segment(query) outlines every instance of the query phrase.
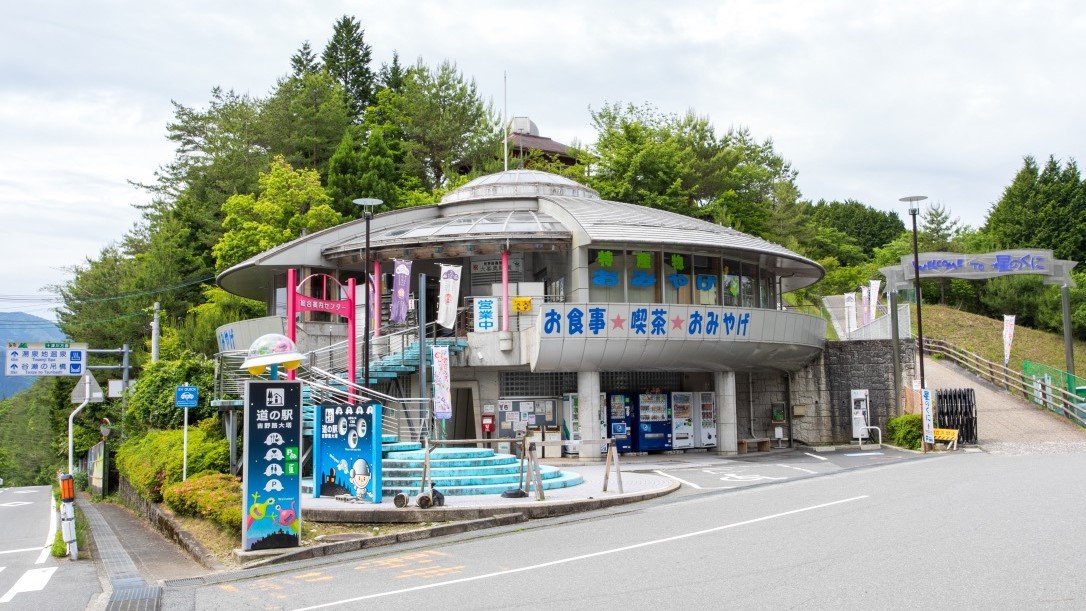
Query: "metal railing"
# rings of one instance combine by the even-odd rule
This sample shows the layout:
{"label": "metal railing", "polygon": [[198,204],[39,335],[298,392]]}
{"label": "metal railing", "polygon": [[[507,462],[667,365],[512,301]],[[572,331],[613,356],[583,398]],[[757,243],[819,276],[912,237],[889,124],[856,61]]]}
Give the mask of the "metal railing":
{"label": "metal railing", "polygon": [[1058,386],[1047,382],[1042,378],[1027,377],[1024,373],[1006,367],[944,341],[925,337],[924,342],[924,351],[929,354],[936,355],[949,359],[979,377],[1014,393],[1019,393],[1027,400],[1041,405],[1082,427],[1086,427],[1086,404],[1081,397]]}

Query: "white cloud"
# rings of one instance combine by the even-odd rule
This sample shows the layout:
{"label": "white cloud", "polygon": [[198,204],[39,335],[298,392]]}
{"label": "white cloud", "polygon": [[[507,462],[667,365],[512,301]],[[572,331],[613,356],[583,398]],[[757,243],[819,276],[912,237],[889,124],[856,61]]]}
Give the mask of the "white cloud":
{"label": "white cloud", "polygon": [[897,198],[919,193],[945,205],[965,222],[977,227],[1028,155],[1067,160],[1081,156],[1086,129],[1078,117],[1085,86],[1074,68],[1086,54],[1086,7],[1071,1],[985,3],[973,0],[900,2],[702,1],[697,0],[516,3],[242,1],[226,3],[204,0],[175,4],[109,0],[92,3],[24,3],[6,8],[0,47],[0,132],[5,135],[0,154],[0,204],[9,220],[5,241],[15,260],[0,272],[4,293],[21,294],[66,278],[59,269],[95,256],[102,246],[121,237],[140,216],[133,206],[149,199],[127,181],[149,181],[155,169],[173,157],[164,129],[172,114],[171,100],[193,107],[205,107],[214,86],[263,97],[289,69],[289,57],[307,40],[319,54],[340,15],[354,15],[362,22],[377,66],[398,50],[403,63],[453,61],[500,110],[507,95],[509,114],[531,116],[543,134],[565,142],[594,140],[588,110],[609,102],[652,103],[665,113],[692,110],[709,117],[720,130],[744,125],[759,139],[772,138],[778,152],[793,163],[805,198],[852,199],[905,215]]}

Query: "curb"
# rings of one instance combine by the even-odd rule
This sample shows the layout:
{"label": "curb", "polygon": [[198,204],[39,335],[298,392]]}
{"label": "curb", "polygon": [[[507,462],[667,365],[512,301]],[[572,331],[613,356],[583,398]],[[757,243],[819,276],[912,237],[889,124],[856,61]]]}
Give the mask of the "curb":
{"label": "curb", "polygon": [[463,533],[494,527],[524,522],[528,519],[521,513],[505,513],[485,518],[464,521],[395,534],[349,540],[313,546],[246,564],[243,569],[259,568],[287,562],[312,559],[337,554],[437,537]]}
{"label": "curb", "polygon": [[458,508],[440,507],[427,509],[365,510],[350,511],[318,509],[306,510],[307,520],[319,522],[363,523],[368,522],[428,522],[443,521],[448,523],[401,533],[341,541],[304,548],[245,564],[243,570],[264,567],[287,562],[317,558],[331,555],[461,533],[524,522],[529,520],[562,516],[574,513],[585,512],[653,499],[672,493],[681,487],[681,483],[670,481],[666,487],[642,493],[632,493],[619,496],[568,501],[547,501],[508,507],[474,508]]}

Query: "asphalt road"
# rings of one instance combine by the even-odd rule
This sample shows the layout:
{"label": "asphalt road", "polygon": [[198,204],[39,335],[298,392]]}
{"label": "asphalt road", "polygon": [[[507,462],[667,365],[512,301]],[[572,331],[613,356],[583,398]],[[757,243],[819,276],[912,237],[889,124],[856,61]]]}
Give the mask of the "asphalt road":
{"label": "asphalt road", "polygon": [[15,488],[0,488],[0,569],[0,609],[84,609],[101,590],[96,569],[91,560],[73,562],[67,559],[54,559],[49,553],[53,538],[51,527],[53,519],[51,489],[46,486]]}
{"label": "asphalt road", "polygon": [[832,469],[828,474],[802,474],[764,486],[734,481],[737,476],[775,477],[790,470],[770,462],[739,472],[726,460],[716,473],[698,473],[697,478],[729,485],[688,489],[688,493],[606,511],[479,532],[448,539],[329,558],[319,562],[216,577],[216,583],[166,589],[164,609],[328,609],[369,608],[448,609],[750,608],[763,607],[818,609],[854,608],[913,609],[920,607],[1076,609],[1086,607],[1086,582],[1079,573],[1086,557],[1086,527],[1079,511],[1086,503],[1086,486],[1080,485],[1086,454],[1014,456],[957,453],[914,460],[891,460],[869,469],[835,469],[814,458],[809,470]]}

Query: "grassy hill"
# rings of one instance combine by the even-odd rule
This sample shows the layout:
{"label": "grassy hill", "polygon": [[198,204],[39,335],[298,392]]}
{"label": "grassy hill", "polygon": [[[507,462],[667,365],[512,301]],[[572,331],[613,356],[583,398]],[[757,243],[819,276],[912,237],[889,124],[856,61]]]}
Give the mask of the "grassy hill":
{"label": "grassy hill", "polygon": [[[995,363],[1003,363],[1002,321],[960,311],[949,307],[924,304],[922,312],[925,337],[942,340],[961,348],[977,354]],[[1024,360],[1042,363],[1061,370],[1065,370],[1065,361],[1063,335],[1039,331],[1016,325],[1012,342],[1009,367],[1021,371]],[[1086,378],[1086,342],[1073,341],[1075,375]],[[916,332],[915,308],[913,310],[913,331]]]}

